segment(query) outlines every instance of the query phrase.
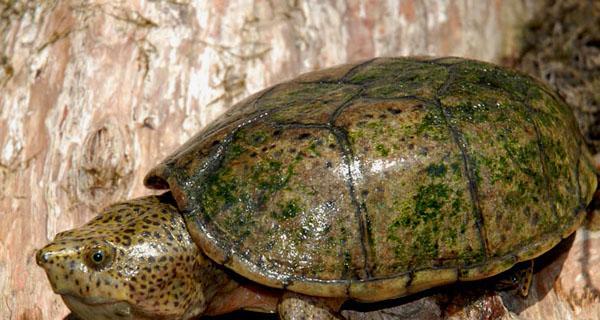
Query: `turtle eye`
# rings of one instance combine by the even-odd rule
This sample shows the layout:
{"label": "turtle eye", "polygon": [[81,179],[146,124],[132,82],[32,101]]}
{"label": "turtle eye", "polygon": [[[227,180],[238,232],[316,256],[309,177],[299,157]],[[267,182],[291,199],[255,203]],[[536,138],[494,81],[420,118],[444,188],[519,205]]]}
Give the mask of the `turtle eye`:
{"label": "turtle eye", "polygon": [[97,270],[103,269],[111,264],[114,253],[112,248],[106,244],[100,244],[92,247],[87,250],[86,254],[86,264],[90,267]]}
{"label": "turtle eye", "polygon": [[94,263],[99,263],[103,262],[104,258],[104,253],[102,250],[98,250],[92,254],[91,258]]}

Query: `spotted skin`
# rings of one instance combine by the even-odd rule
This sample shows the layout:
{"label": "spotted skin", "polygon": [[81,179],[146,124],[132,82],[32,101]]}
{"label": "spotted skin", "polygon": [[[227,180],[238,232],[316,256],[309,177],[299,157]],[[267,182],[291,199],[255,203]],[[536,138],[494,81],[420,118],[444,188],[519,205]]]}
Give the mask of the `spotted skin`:
{"label": "spotted skin", "polygon": [[308,320],[338,320],[345,319],[337,313],[343,300],[339,299],[334,299],[326,300],[294,293],[288,292],[283,295],[281,303],[278,306],[278,311],[280,319],[285,320],[295,320],[299,319]]}
{"label": "spotted skin", "polygon": [[112,205],[86,224],[74,230],[59,233],[51,243],[39,251],[37,261],[46,271],[54,291],[62,295],[66,303],[76,315],[83,319],[186,319],[202,312],[207,306],[207,300],[213,296],[219,285],[225,282],[225,276],[212,262],[199,252],[187,233],[182,217],[167,194],[159,197],[152,196]]}

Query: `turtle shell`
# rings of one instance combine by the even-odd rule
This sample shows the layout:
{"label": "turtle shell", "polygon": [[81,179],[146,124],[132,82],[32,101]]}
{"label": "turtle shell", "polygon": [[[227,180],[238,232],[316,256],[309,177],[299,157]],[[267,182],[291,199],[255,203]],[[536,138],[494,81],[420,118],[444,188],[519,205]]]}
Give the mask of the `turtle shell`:
{"label": "turtle shell", "polygon": [[150,188],[169,188],[175,196],[193,239],[211,259],[258,283],[316,296],[345,297],[361,301],[376,301],[402,296],[447,283],[481,279],[502,272],[517,263],[541,255],[579,227],[597,184],[590,157],[570,108],[547,87],[527,76],[487,63],[457,58],[379,58],[306,74],[253,95],[236,105],[148,174],[144,183]]}

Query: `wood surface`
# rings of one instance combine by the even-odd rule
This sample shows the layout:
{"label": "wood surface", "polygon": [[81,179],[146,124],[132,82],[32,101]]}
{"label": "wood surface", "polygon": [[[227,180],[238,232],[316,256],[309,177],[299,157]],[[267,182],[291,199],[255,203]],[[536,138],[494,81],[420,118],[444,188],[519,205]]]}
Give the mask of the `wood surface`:
{"label": "wood surface", "polygon": [[0,319],[59,319],[69,313],[58,296],[53,294],[42,270],[35,265],[34,252],[59,232],[80,225],[109,203],[150,193],[141,185],[144,174],[170,152],[237,101],[256,91],[306,71],[376,56],[421,55],[456,55],[497,62],[517,52],[520,27],[533,15],[537,5],[536,0],[439,1],[435,0],[293,1],[274,0],[162,1],[5,1],[0,5]]}

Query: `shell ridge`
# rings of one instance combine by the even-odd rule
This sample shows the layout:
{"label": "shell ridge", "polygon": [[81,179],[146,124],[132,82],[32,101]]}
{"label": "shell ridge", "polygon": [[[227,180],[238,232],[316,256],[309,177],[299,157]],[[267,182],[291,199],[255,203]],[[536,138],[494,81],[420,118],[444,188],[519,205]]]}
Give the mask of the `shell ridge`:
{"label": "shell ridge", "polygon": [[[373,243],[371,233],[367,225],[368,217],[364,207],[360,205],[360,202],[356,193],[356,188],[353,175],[353,167],[354,157],[351,149],[349,140],[343,128],[333,125],[337,118],[345,108],[361,97],[364,91],[363,87],[359,86],[358,92],[354,94],[340,104],[329,117],[329,121],[325,124],[310,124],[293,122],[285,123],[274,123],[273,125],[279,128],[303,128],[326,129],[330,131],[336,138],[341,148],[342,157],[348,170],[347,174],[348,178],[346,182],[350,195],[352,204],[355,208],[355,214],[359,228],[361,237],[360,241],[363,260],[363,269],[367,278],[371,278],[373,268],[371,259],[374,250],[371,245],[366,245]],[[362,66],[366,66],[375,59],[373,59],[356,66],[351,69],[344,77],[348,76],[354,70]]]}
{"label": "shell ridge", "polygon": [[346,83],[350,77],[357,73],[359,71],[373,62],[379,59],[380,58],[373,58],[359,63],[346,72],[346,74],[339,79],[339,82],[344,83]]}
{"label": "shell ridge", "polygon": [[[550,180],[548,172],[548,165],[546,161],[546,156],[544,144],[542,140],[542,135],[538,124],[533,118],[534,113],[533,109],[529,104],[530,97],[531,93],[529,92],[524,102],[515,95],[511,94],[515,99],[522,101],[525,108],[526,114],[533,126],[535,131],[537,144],[544,182],[546,186],[545,191],[546,200],[550,203],[552,214],[554,215],[555,219],[559,219],[559,215],[557,211],[556,202],[556,198],[550,191]],[[579,189],[579,182],[577,177],[577,185]],[[580,194],[578,189],[576,194]],[[578,169],[578,165],[576,168]]]}
{"label": "shell ridge", "polygon": [[363,268],[366,278],[371,278],[374,267],[371,262],[373,254],[372,242],[372,235],[368,223],[368,214],[363,206],[361,206],[356,191],[355,179],[353,169],[355,160],[347,134],[343,128],[332,126],[331,131],[340,145],[343,160],[347,168],[347,178],[346,183],[350,193],[351,201],[355,209],[355,214],[359,228],[361,249],[363,257]]}
{"label": "shell ridge", "polygon": [[338,106],[330,116],[328,122],[329,124],[333,126],[333,124],[346,107],[350,105],[356,100],[362,96],[365,90],[362,86],[359,90],[358,88],[358,92],[350,97]]}
{"label": "shell ridge", "polygon": [[461,64],[462,63],[475,61],[475,60],[460,58],[465,60],[461,61],[450,63],[445,64],[440,62],[449,58],[456,58],[456,56],[443,56],[445,57],[440,57],[428,60],[429,63],[439,66],[445,67],[449,67],[455,65]]}
{"label": "shell ridge", "polygon": [[475,216],[475,224],[477,227],[482,249],[484,255],[484,259],[488,259],[490,252],[489,245],[487,239],[487,234],[479,197],[477,182],[471,165],[472,161],[467,151],[465,139],[456,127],[450,121],[452,114],[449,109],[444,107],[440,100],[440,96],[447,92],[455,77],[455,70],[451,65],[448,69],[448,76],[444,83],[437,91],[434,97],[434,104],[441,113],[445,123],[452,136],[454,142],[460,151],[464,169],[466,174],[469,192],[473,205],[473,212]]}
{"label": "shell ridge", "polygon": [[[218,126],[212,127],[207,127],[205,131],[200,131],[196,136],[209,136],[213,134],[221,129],[241,120],[235,117],[231,117],[230,121],[225,122]],[[281,86],[287,82],[283,82],[272,86],[264,91],[252,101],[252,108],[255,108],[258,103],[263,99],[269,95],[274,91]],[[249,114],[248,117],[253,118],[266,112],[263,110],[255,110]]]}
{"label": "shell ridge", "polygon": [[271,123],[268,124],[272,125],[274,128],[281,129],[299,129],[303,128],[310,129],[323,129],[330,130],[331,126],[328,124],[309,123],[287,122],[282,123],[280,122],[275,122]]}

